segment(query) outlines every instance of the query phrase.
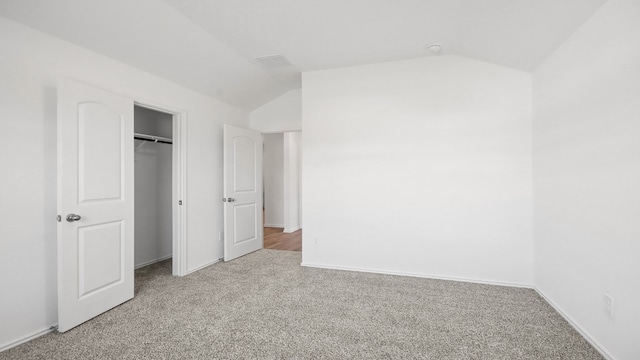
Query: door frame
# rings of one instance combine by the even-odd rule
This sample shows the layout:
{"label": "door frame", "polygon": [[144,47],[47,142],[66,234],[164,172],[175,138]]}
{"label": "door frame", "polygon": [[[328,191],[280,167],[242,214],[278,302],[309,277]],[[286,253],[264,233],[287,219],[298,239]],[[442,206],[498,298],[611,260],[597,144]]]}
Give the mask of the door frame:
{"label": "door frame", "polygon": [[184,276],[188,274],[187,261],[187,209],[186,205],[187,191],[187,112],[183,110],[174,108],[157,102],[133,96],[134,106],[141,107],[160,112],[172,115],[172,218],[172,275],[177,276]]}

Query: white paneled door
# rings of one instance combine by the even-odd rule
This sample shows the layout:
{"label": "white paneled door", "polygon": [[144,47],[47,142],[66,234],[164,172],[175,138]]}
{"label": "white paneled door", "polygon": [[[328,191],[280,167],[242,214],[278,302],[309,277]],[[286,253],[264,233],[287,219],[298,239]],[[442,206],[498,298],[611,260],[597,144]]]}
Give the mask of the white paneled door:
{"label": "white paneled door", "polygon": [[228,261],[263,248],[262,201],[262,169],[263,149],[261,132],[229,125],[224,125],[224,230],[225,234],[224,249],[224,260]]}
{"label": "white paneled door", "polygon": [[134,241],[133,101],[109,92],[68,80],[61,80],[58,89],[58,217],[58,330],[64,332],[134,297],[134,268],[133,259]]}

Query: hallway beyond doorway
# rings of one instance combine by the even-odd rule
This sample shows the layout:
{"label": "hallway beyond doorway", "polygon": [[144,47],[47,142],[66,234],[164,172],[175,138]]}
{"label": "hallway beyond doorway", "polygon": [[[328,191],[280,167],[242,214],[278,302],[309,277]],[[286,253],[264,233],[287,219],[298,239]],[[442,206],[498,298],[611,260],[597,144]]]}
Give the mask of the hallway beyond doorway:
{"label": "hallway beyond doorway", "polygon": [[264,227],[264,248],[267,249],[283,250],[298,251],[302,251],[302,241],[301,243],[302,229],[298,230],[292,233],[284,233],[282,228],[268,227]]}

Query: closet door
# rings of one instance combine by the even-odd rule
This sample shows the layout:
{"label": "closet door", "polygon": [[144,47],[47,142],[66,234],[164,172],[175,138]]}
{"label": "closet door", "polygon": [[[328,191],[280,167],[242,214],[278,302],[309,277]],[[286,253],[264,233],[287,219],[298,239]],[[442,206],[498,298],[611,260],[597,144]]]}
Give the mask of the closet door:
{"label": "closet door", "polygon": [[68,80],[61,80],[58,87],[58,301],[59,331],[64,332],[132,298],[134,294],[133,269],[134,234],[133,101],[109,92]]}

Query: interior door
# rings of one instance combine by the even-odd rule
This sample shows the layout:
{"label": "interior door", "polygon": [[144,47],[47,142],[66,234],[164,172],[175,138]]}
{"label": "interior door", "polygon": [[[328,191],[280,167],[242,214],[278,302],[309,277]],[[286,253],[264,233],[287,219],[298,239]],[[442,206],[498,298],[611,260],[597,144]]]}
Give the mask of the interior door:
{"label": "interior door", "polygon": [[224,230],[225,234],[224,249],[224,260],[228,261],[263,248],[262,203],[262,154],[263,150],[261,133],[253,130],[228,125],[224,125]]}
{"label": "interior door", "polygon": [[58,88],[58,258],[58,330],[64,332],[134,297],[134,266],[133,261],[134,241],[133,101],[109,92],[68,80],[60,80]]}

